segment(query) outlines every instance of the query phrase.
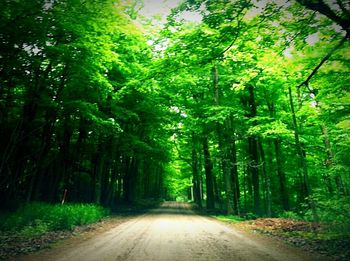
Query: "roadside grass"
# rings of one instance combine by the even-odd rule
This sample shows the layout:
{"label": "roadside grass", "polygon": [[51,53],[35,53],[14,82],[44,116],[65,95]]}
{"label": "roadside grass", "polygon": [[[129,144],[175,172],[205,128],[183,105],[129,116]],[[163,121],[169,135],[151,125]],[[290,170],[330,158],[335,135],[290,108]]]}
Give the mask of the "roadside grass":
{"label": "roadside grass", "polygon": [[65,205],[58,204],[54,205],[38,202],[37,202],[24,205],[12,213],[2,214],[1,216],[0,231],[12,232],[24,236],[35,236],[43,234],[50,231],[65,230],[71,230],[76,226],[94,223],[109,215],[109,210],[97,205],[91,204],[63,204]]}
{"label": "roadside grass", "polygon": [[247,220],[243,218],[235,215],[213,215],[211,216],[221,221],[224,221],[233,223],[237,223]]}

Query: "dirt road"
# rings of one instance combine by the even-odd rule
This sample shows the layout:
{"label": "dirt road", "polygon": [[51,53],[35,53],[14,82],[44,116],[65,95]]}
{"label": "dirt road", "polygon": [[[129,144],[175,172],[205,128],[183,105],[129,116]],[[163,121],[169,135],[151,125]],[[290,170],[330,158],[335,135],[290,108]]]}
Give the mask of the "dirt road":
{"label": "dirt road", "polygon": [[226,225],[213,219],[197,215],[191,211],[188,205],[174,202],[166,202],[163,206],[148,213],[132,219],[106,232],[84,241],[60,245],[51,249],[30,256],[22,257],[16,260],[77,260],[81,261],[98,260],[133,261],[193,261],[206,260],[210,261],[225,260],[257,260],[261,261],[268,260],[319,260],[327,260],[315,255],[312,255],[270,239],[237,231]]}

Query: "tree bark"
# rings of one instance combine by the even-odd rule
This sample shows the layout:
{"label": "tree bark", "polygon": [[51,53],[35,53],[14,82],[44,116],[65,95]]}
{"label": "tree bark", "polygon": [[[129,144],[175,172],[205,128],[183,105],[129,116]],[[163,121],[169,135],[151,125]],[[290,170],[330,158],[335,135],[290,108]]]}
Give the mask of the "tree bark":
{"label": "tree bark", "polygon": [[198,161],[198,157],[196,149],[196,140],[194,132],[192,132],[192,162],[191,167],[192,165],[193,181],[193,192],[194,200],[198,207],[202,207],[201,197],[200,190],[200,181],[199,176]]}
{"label": "tree bark", "polygon": [[276,138],[278,139],[274,139],[275,156],[276,160],[277,174],[279,180],[279,184],[281,199],[282,206],[285,211],[289,211],[290,207],[289,204],[289,200],[286,182],[286,178],[285,173],[283,169],[282,153],[281,151],[280,138]]}
{"label": "tree bark", "polygon": [[214,186],[212,168],[213,170],[213,165],[210,156],[209,148],[208,144],[208,140],[206,136],[204,136],[202,140],[203,150],[204,160],[204,164],[206,180],[206,197],[207,195],[206,201],[206,205],[208,210],[213,210],[215,206],[214,205]]}
{"label": "tree bark", "polygon": [[230,148],[230,169],[231,177],[233,185],[234,207],[235,213],[240,216],[240,187],[238,175],[237,154],[235,141],[234,136],[232,139],[231,137]]}
{"label": "tree bark", "polygon": [[266,216],[271,217],[271,196],[270,183],[270,179],[268,174],[266,170],[266,162],[264,149],[261,140],[258,141],[260,155],[262,167],[262,172],[264,183],[264,188],[265,208]]}
{"label": "tree bark", "polygon": [[[252,175],[253,192],[254,206],[254,213],[257,215],[261,215],[260,202],[260,188],[259,175],[258,166],[259,162],[258,155],[258,138],[256,135],[252,135],[248,137],[249,149],[249,159],[250,157],[249,168],[250,172]],[[251,85],[248,86],[249,98],[249,102],[250,112],[249,117],[253,119],[257,116],[257,108],[255,100],[254,89],[255,88]],[[253,126],[255,126],[257,121],[253,121]]]}

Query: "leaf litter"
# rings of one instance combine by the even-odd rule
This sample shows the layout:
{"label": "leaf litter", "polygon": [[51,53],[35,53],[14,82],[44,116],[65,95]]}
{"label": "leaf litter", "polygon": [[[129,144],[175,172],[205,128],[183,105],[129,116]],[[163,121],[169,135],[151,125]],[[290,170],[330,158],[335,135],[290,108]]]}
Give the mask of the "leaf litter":
{"label": "leaf litter", "polygon": [[259,218],[255,220],[246,221],[235,224],[238,227],[270,236],[287,243],[311,252],[317,253],[326,256],[330,257],[334,260],[341,261],[350,260],[350,235],[334,235],[327,233],[327,226],[323,224],[309,222],[282,218]]}

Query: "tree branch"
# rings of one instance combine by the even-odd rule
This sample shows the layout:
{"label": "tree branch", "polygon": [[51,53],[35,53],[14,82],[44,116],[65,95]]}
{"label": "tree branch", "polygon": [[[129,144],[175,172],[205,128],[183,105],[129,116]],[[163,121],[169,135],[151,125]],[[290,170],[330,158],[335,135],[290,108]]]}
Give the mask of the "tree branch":
{"label": "tree branch", "polygon": [[345,36],[343,38],[335,47],[330,50],[327,54],[313,70],[306,80],[301,83],[301,84],[297,86],[299,88],[304,85],[309,88],[308,83],[309,85],[309,82],[312,78],[317,72],[320,68],[334,53],[336,51],[345,43],[350,36],[350,32],[347,32]]}
{"label": "tree branch", "polygon": [[340,26],[347,32],[349,31],[350,24],[350,20],[347,18],[345,19],[340,16],[339,16],[326,4],[321,0],[312,1],[308,0],[296,0],[297,2],[311,10],[316,11],[324,15]]}
{"label": "tree branch", "polygon": [[346,9],[342,1],[340,0],[336,0],[337,3],[340,8],[344,14],[348,17],[349,17],[350,11]]}

